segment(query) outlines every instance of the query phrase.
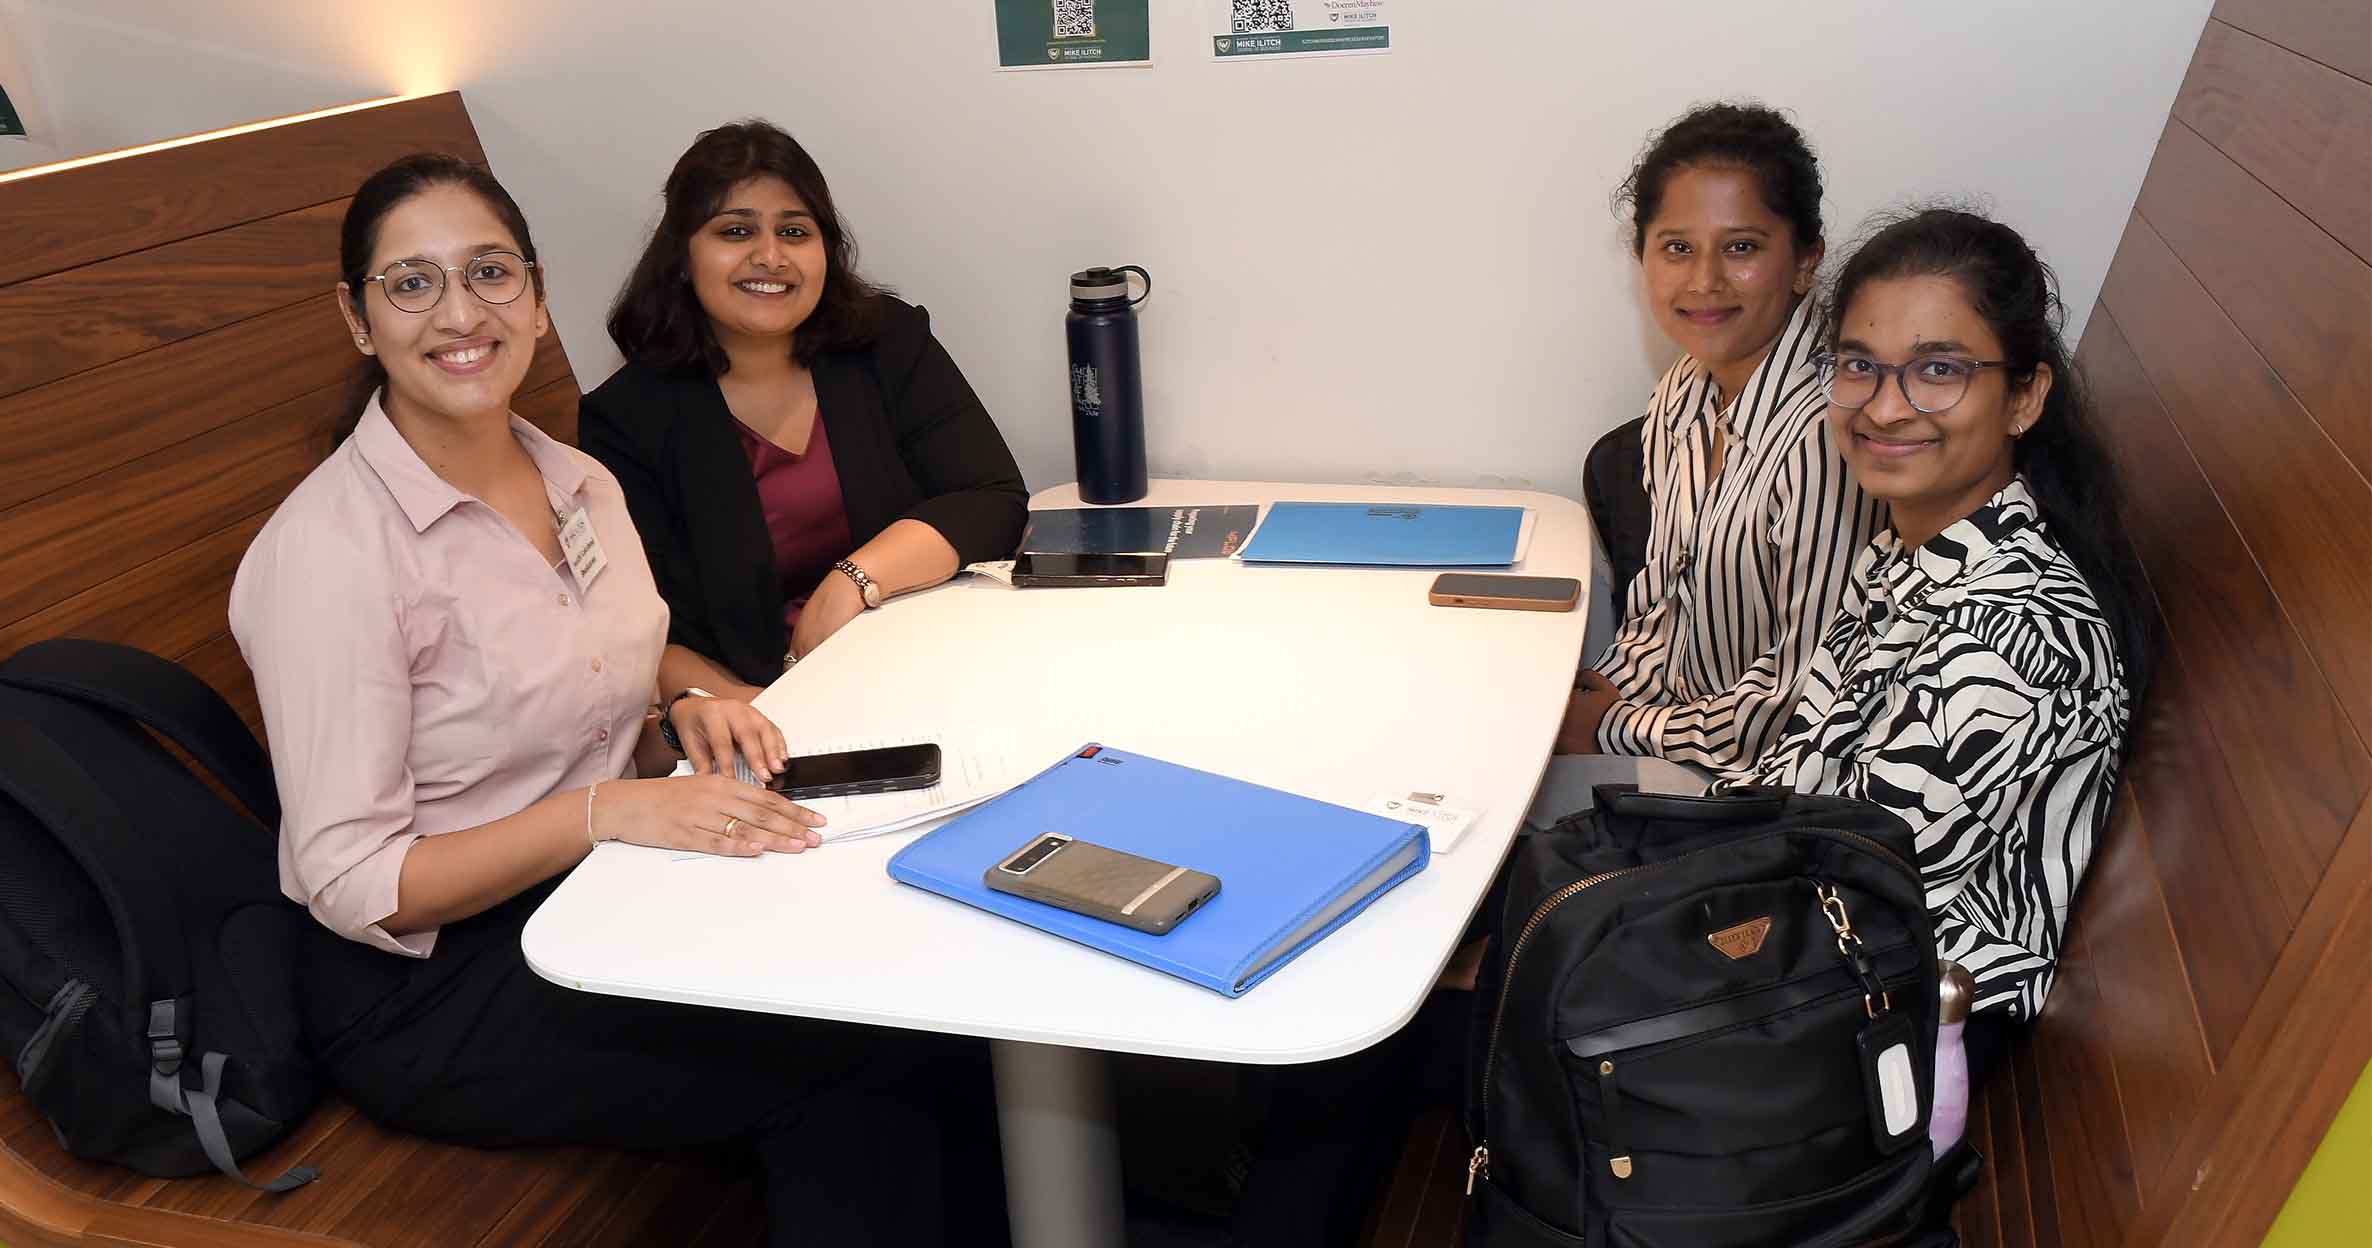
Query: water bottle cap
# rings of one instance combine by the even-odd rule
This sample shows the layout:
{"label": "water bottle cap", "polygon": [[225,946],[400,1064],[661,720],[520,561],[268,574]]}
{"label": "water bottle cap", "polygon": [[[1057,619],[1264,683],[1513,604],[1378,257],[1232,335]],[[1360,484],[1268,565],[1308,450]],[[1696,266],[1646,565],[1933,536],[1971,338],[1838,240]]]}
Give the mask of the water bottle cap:
{"label": "water bottle cap", "polygon": [[1939,1024],[1948,1025],[1964,1022],[1970,1013],[1975,991],[1973,975],[1957,962],[1947,959],[1940,964],[1940,1003]]}
{"label": "water bottle cap", "polygon": [[1151,281],[1141,268],[1134,266],[1111,268],[1098,266],[1071,275],[1071,296],[1074,301],[1089,302],[1118,301],[1132,303],[1142,301],[1143,295],[1132,297],[1129,288],[1129,275],[1133,273],[1143,277],[1148,295]]}

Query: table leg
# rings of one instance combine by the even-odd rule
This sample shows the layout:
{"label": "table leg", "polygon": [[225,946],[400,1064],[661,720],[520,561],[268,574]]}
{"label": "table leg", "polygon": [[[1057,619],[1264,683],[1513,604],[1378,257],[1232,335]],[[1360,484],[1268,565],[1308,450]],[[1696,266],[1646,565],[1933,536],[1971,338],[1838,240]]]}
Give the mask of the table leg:
{"label": "table leg", "polygon": [[1100,1051],[1013,1041],[995,1041],[991,1044],[1013,1248],[1110,1248],[1125,1242],[1119,1151],[1108,1055]]}

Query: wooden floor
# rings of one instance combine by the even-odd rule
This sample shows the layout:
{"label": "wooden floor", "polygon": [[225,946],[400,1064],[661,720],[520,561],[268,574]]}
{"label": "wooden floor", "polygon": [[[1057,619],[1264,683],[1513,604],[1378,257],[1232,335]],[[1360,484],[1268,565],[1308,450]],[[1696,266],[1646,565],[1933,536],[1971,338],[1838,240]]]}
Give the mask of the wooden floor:
{"label": "wooden floor", "polygon": [[[94,1218],[65,1209],[52,1233],[12,1228],[0,1217],[0,1236],[17,1248],[50,1245],[168,1246],[172,1248],[358,1248],[603,1248],[752,1245],[765,1239],[761,1195],[754,1176],[725,1167],[584,1149],[485,1151],[446,1147],[384,1131],[338,1103],[248,1170],[269,1175],[297,1158],[309,1159],[331,1177],[286,1196],[264,1196],[217,1177],[161,1181],[67,1157],[0,1070],[0,1190],[52,1181],[21,1170],[28,1163],[55,1179],[63,1206],[76,1194],[107,1202]],[[1433,1105],[1419,1112],[1359,1241],[1363,1248],[1461,1248],[1468,1145],[1453,1110]],[[1989,1181],[1966,1203],[1985,1206],[1979,1223],[1992,1224]]]}
{"label": "wooden floor", "polygon": [[323,1170],[323,1180],[283,1196],[264,1195],[218,1177],[156,1181],[120,1168],[78,1161],[60,1150],[48,1126],[16,1092],[14,1076],[0,1071],[0,1189],[36,1188],[32,1226],[0,1224],[0,1237],[15,1248],[76,1244],[227,1248],[233,1245],[311,1245],[317,1248],[445,1248],[747,1245],[763,1242],[761,1191],[751,1174],[726,1166],[589,1149],[478,1150],[444,1146],[383,1130],[340,1102],[327,1105],[299,1132],[248,1167],[250,1175],[271,1175],[300,1158]]}
{"label": "wooden floor", "polygon": [[[165,1246],[184,1248],[284,1245],[317,1248],[603,1248],[752,1245],[765,1238],[760,1190],[753,1174],[689,1160],[644,1158],[595,1149],[474,1150],[440,1145],[381,1129],[341,1102],[332,1102],[299,1133],[247,1167],[251,1175],[272,1175],[298,1159],[319,1166],[326,1178],[286,1196],[263,1195],[218,1177],[156,1181],[120,1168],[79,1161],[64,1153],[4,1070],[0,1070],[0,1190],[48,1189],[29,1203],[30,1225],[0,1218],[0,1240],[19,1248],[54,1245]],[[1458,1248],[1466,1145],[1451,1111],[1432,1106],[1418,1115],[1360,1242],[1367,1248]]]}

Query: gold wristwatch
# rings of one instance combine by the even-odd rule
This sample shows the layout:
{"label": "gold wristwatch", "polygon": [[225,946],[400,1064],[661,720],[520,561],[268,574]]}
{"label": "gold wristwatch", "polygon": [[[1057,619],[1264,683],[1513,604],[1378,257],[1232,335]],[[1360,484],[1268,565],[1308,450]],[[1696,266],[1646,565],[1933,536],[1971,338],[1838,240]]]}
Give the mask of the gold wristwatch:
{"label": "gold wristwatch", "polygon": [[883,600],[880,586],[866,571],[848,559],[842,559],[835,562],[832,569],[850,578],[857,586],[866,609],[878,608]]}

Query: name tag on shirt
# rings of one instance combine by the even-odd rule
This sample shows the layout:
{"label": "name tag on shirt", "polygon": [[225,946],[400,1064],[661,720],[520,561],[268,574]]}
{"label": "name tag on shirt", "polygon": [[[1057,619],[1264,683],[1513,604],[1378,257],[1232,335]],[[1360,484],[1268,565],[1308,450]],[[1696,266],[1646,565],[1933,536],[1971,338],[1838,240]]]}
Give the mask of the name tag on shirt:
{"label": "name tag on shirt", "polygon": [[559,540],[564,556],[576,578],[580,592],[588,591],[607,565],[607,559],[596,534],[587,507],[579,507],[564,519],[559,530]]}

